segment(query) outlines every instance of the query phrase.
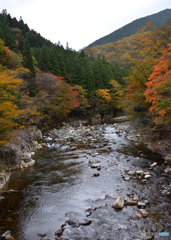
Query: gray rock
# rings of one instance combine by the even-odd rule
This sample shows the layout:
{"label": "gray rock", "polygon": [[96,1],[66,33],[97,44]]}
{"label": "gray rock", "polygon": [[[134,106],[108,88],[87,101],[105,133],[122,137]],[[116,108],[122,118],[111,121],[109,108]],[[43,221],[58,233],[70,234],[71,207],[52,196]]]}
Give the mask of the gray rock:
{"label": "gray rock", "polygon": [[136,196],[134,196],[133,199],[133,201],[138,201],[140,199]]}
{"label": "gray rock", "polygon": [[5,166],[11,166],[9,167],[17,165],[19,161],[18,162],[17,150],[7,146],[1,146],[0,149],[0,163],[7,165]]}
{"label": "gray rock", "polygon": [[131,169],[128,173],[127,171],[127,174],[132,176],[136,174],[136,171],[132,170]]}
{"label": "gray rock", "polygon": [[4,238],[9,234],[11,234],[11,232],[12,231],[8,230],[6,232],[2,234],[3,239]]}
{"label": "gray rock", "polygon": [[5,198],[6,197],[0,196],[0,201],[4,200]]}
{"label": "gray rock", "polygon": [[94,173],[94,177],[97,177],[101,175],[98,173]]}
{"label": "gray rock", "polygon": [[31,160],[31,153],[26,153],[28,152],[24,153],[23,159],[25,163],[32,161]]}
{"label": "gray rock", "polygon": [[138,202],[138,206],[141,207],[145,207],[146,205],[146,203],[142,202]]}
{"label": "gray rock", "polygon": [[165,170],[166,175],[167,174],[171,172],[171,168],[167,167]]}
{"label": "gray rock", "polygon": [[10,179],[10,175],[12,174],[9,173],[0,173],[0,189],[2,189]]}
{"label": "gray rock", "polygon": [[142,174],[145,173],[141,170],[137,171],[136,170],[136,174],[140,175],[138,174]]}

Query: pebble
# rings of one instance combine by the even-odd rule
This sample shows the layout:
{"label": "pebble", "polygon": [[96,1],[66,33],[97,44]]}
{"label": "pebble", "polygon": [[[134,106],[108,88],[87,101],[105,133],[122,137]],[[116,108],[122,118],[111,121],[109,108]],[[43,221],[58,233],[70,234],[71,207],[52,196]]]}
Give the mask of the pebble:
{"label": "pebble", "polygon": [[100,167],[101,169],[101,165],[93,163],[92,165],[91,163],[91,168],[95,168]]}
{"label": "pebble", "polygon": [[130,177],[125,177],[124,180],[126,181],[128,181],[132,178]]}
{"label": "pebble", "polygon": [[142,202],[138,202],[138,206],[141,207],[145,207],[146,205],[146,203]]}
{"label": "pebble", "polygon": [[45,237],[47,235],[44,233],[40,233],[39,236],[41,237]]}
{"label": "pebble", "polygon": [[1,196],[0,197],[0,201],[5,199],[5,197]]}
{"label": "pebble", "polygon": [[142,174],[144,173],[144,172],[140,170],[135,172],[137,173],[135,174],[139,174],[137,175]]}
{"label": "pebble", "polygon": [[151,167],[153,167],[157,165],[157,163],[155,161],[152,165],[151,163]]}
{"label": "pebble", "polygon": [[148,216],[148,212],[144,209],[140,209],[137,211],[137,215],[140,217],[144,217],[143,218]]}
{"label": "pebble", "polygon": [[98,173],[94,173],[94,177],[97,177],[101,175]]}
{"label": "pebble", "polygon": [[128,205],[137,205],[137,201],[129,200],[127,200],[126,203]]}
{"label": "pebble", "polygon": [[153,177],[150,175],[145,175],[144,177],[145,179]]}
{"label": "pebble", "polygon": [[133,199],[133,201],[138,201],[139,198],[136,196],[134,196]]}

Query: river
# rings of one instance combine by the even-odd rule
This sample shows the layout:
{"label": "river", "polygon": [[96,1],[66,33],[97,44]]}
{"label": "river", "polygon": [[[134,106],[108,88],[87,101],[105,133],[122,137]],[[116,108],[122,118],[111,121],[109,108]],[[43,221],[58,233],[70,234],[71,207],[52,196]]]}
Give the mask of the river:
{"label": "river", "polygon": [[[170,175],[163,176],[164,170],[163,160],[161,156],[148,150],[145,145],[131,142],[127,140],[125,131],[118,131],[114,125],[99,126],[99,130],[103,135],[103,139],[97,138],[93,143],[89,144],[80,143],[75,145],[75,150],[69,143],[65,144],[55,143],[53,139],[49,137],[46,133],[43,140],[47,143],[48,147],[36,152],[34,158],[36,162],[35,166],[29,169],[21,171],[14,171],[11,176],[11,180],[4,190],[6,191],[0,195],[6,198],[0,202],[0,235],[7,230],[11,231],[12,236],[19,240],[58,239],[55,232],[63,227],[61,238],[69,239],[88,240],[114,239],[118,240],[147,239],[161,239],[160,234],[162,232],[166,232],[171,234],[171,211],[170,206],[171,200],[170,187]],[[123,195],[126,199],[137,198],[139,202],[145,202],[145,208],[148,213],[148,217],[142,218],[137,214],[139,209],[137,205],[130,206],[126,206],[121,210],[114,209],[112,206],[119,195]],[[128,170],[149,172],[152,178],[146,179],[141,175],[132,175],[130,181],[125,181],[124,175]],[[91,163],[96,163],[100,165],[102,169],[91,168]],[[156,166],[151,169],[151,163],[157,162]],[[162,239],[169,239],[169,237],[163,237]],[[97,176],[93,175],[98,172]]]}

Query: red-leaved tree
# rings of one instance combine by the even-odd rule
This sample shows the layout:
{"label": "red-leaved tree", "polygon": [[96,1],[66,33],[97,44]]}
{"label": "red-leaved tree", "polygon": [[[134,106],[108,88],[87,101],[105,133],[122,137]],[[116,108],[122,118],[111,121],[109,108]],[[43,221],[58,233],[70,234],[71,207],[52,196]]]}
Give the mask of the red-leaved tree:
{"label": "red-leaved tree", "polygon": [[169,43],[167,48],[163,51],[161,57],[158,59],[154,61],[158,63],[154,66],[154,67],[153,71],[146,85],[148,87],[144,94],[146,97],[146,101],[152,103],[152,106],[148,109],[151,113],[155,114],[155,118],[154,122],[157,124],[164,123],[168,124],[171,120],[171,43]]}
{"label": "red-leaved tree", "polygon": [[79,107],[79,102],[77,98],[78,94],[75,90],[75,88],[70,86],[64,81],[63,77],[59,77],[49,73],[44,73],[37,69],[36,73],[37,93],[36,97],[37,99],[40,111],[49,119],[56,118],[61,119],[61,120],[67,116],[71,111],[72,110],[78,107]]}

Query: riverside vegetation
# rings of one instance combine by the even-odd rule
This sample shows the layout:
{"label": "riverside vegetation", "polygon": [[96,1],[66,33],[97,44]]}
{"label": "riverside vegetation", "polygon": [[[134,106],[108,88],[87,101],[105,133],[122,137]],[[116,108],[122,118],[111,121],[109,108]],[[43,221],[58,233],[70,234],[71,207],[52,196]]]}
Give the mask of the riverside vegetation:
{"label": "riverside vegetation", "polygon": [[[107,49],[107,54],[95,47],[77,52],[69,48],[68,43],[65,49],[60,43],[54,44],[44,38],[34,30],[30,30],[28,25],[21,19],[12,18],[4,9],[0,15],[0,146],[0,172],[1,189],[9,179],[10,174],[4,172],[18,168],[22,169],[34,165],[35,161],[32,157],[35,150],[45,148],[47,143],[39,144],[42,140],[42,131],[62,126],[63,121],[71,122],[75,119],[86,119],[90,120],[99,113],[100,121],[105,121],[109,118],[126,114],[133,123],[122,127],[129,131],[128,140],[147,143],[150,148],[158,151],[163,154],[167,163],[171,162],[170,142],[171,116],[171,22],[157,28],[153,26],[151,22],[147,22],[145,26],[135,34],[129,37],[101,47]],[[74,136],[70,136],[69,140],[74,141]],[[125,171],[127,180],[131,179]],[[93,139],[86,137],[90,143]],[[100,175],[96,172],[95,178]]]}

